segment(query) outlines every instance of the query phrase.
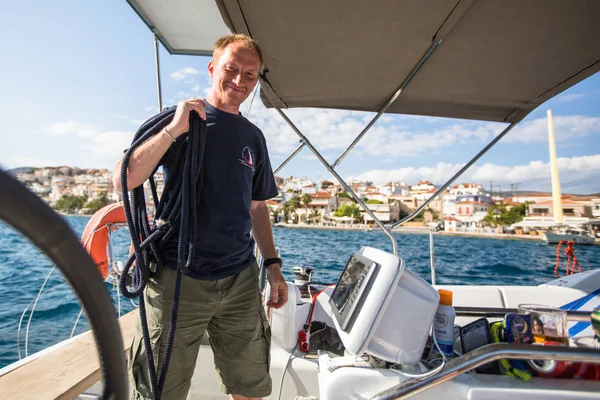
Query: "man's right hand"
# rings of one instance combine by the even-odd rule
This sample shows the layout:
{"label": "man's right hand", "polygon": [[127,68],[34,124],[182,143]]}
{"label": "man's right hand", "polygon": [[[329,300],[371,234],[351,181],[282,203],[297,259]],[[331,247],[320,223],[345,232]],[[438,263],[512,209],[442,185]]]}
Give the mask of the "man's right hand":
{"label": "man's right hand", "polygon": [[166,127],[170,135],[176,138],[189,131],[189,119],[191,111],[196,111],[202,120],[206,120],[205,105],[204,101],[199,98],[190,98],[192,99],[179,101],[175,114],[170,124]]}

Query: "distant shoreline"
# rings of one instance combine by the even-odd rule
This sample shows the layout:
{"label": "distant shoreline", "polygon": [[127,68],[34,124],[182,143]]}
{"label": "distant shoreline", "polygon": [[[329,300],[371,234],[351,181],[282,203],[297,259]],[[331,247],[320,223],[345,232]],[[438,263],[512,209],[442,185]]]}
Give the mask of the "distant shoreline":
{"label": "distant shoreline", "polygon": [[[456,236],[501,239],[517,240],[544,241],[544,235],[539,235],[507,234],[503,233],[468,232],[457,232],[435,231],[434,230],[433,235]],[[330,230],[342,230],[365,231],[368,229],[362,227],[351,227],[329,226],[325,226],[298,224],[290,224],[278,223],[273,226],[279,227],[297,229]],[[430,229],[426,227],[400,227],[393,230],[395,233],[418,234],[429,234]],[[381,232],[380,228],[374,228],[372,232]],[[595,244],[600,246],[600,240],[596,239]]]}

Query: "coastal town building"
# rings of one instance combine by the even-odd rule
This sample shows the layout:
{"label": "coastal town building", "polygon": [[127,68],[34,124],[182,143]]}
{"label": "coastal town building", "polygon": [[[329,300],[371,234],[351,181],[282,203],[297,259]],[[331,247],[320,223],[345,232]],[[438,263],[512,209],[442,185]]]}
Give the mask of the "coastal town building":
{"label": "coastal town building", "polygon": [[[492,204],[500,204],[508,210],[528,201],[527,216],[522,224],[546,224],[553,220],[552,198],[550,193],[519,193],[503,198],[497,193],[497,201],[493,202],[490,195],[479,183],[461,183],[452,186],[427,206],[419,220],[426,222],[441,221],[446,229],[470,230],[484,226],[483,220]],[[314,180],[304,177],[289,177],[285,178],[277,177],[279,192],[276,197],[267,201],[274,222],[282,222],[284,209],[293,197],[298,197],[299,203],[288,216],[299,223],[313,223],[330,225],[358,223],[350,218],[341,219],[334,214],[337,209],[345,205],[355,205],[355,201],[345,194],[344,187],[337,182],[328,180]],[[52,206],[64,196],[69,195],[84,198],[88,201],[102,197],[111,202],[121,201],[122,195],[112,186],[112,171],[105,169],[85,169],[65,166],[23,169],[16,177]],[[431,197],[436,191],[435,185],[426,179],[411,186],[403,182],[390,181],[384,184],[374,185],[369,181],[355,179],[348,182],[360,198],[366,201],[369,208],[381,221],[387,223],[394,222],[411,213]],[[579,222],[600,219],[600,197],[564,194],[562,198],[563,213],[566,220]],[[154,176],[159,198],[164,190],[164,176],[160,170]],[[152,192],[147,182],[144,188],[149,213],[153,214]],[[363,223],[372,223],[371,218],[365,211],[361,211]],[[304,194],[311,197],[307,204],[301,200]]]}
{"label": "coastal town building", "polygon": [[600,218],[600,198],[593,198],[592,200],[591,198],[592,206],[592,216],[595,218]]}
{"label": "coastal town building", "polygon": [[312,194],[310,195],[317,193],[317,186],[313,184],[308,184],[310,185],[303,186],[301,190],[301,193],[304,194]]}
{"label": "coastal town building", "polygon": [[[367,206],[380,221],[384,223],[395,222],[399,220],[400,214],[399,215],[400,208],[398,202],[383,204],[366,204]],[[362,211],[361,214],[364,221],[368,223],[374,221],[371,217],[366,211]]]}
{"label": "coastal town building", "polygon": [[385,184],[377,187],[378,192],[388,196],[396,195],[400,195],[405,196],[409,195],[410,189],[409,185],[403,182],[402,183],[396,182],[389,182]]}
{"label": "coastal town building", "polygon": [[[562,199],[562,211],[564,216],[573,217],[591,217],[593,216],[592,212],[593,202],[589,201],[575,201],[567,199]],[[552,200],[529,204],[528,209],[528,216],[535,217],[553,217],[553,204]]]}
{"label": "coastal town building", "polygon": [[423,201],[427,200],[432,197],[432,196],[436,191],[436,187],[431,182],[427,180],[423,180],[417,184],[410,187],[409,194],[417,199],[417,201]]}

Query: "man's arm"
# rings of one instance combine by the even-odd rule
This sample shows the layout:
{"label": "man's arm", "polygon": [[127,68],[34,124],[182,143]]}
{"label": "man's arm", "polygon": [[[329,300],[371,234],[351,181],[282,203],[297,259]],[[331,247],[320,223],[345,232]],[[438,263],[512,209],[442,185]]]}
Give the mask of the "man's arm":
{"label": "man's arm", "polygon": [[[253,226],[252,230],[253,236],[264,259],[277,257],[271,226],[270,218],[268,210],[264,201],[252,201],[250,210]],[[267,305],[273,308],[281,308],[286,304],[288,297],[287,285],[282,273],[280,264],[273,264],[267,267],[267,278],[271,288],[271,297]]]}
{"label": "man's arm", "polygon": [[[135,149],[129,160],[127,172],[127,191],[132,190],[143,184],[154,170],[163,156],[169,148],[173,142],[164,132],[162,132],[152,137]],[[121,174],[122,158],[116,165],[113,174],[113,185],[120,193],[122,189],[121,182]]]}
{"label": "man's arm", "polygon": [[[133,153],[129,161],[127,172],[127,191],[131,190],[143,184],[154,170],[174,140],[189,130],[189,119],[191,111],[196,111],[202,120],[206,120],[205,105],[201,99],[193,98],[188,100],[179,102],[174,116],[171,122],[166,128],[168,133],[163,130],[158,134],[152,137],[138,147]],[[113,173],[113,185],[118,191],[122,191],[121,180],[121,172],[122,158],[117,164]]]}

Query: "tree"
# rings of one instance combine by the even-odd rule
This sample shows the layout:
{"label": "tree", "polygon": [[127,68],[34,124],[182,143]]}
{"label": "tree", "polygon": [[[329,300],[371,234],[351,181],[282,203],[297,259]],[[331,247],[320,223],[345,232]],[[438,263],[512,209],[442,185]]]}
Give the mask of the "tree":
{"label": "tree", "polygon": [[367,199],[365,203],[368,204],[384,204],[384,202],[379,200],[373,199]]}
{"label": "tree", "polygon": [[267,208],[273,219],[273,222],[276,223],[278,222],[279,210],[279,209],[269,206],[267,206]]}
{"label": "tree", "polygon": [[296,209],[300,208],[301,202],[300,198],[298,196],[294,196],[288,201],[291,213],[294,215],[294,223],[298,222],[297,216]]}
{"label": "tree", "polygon": [[101,192],[99,196],[98,197],[93,199],[85,204],[85,208],[89,209],[92,213],[96,212],[106,205],[110,204],[110,202],[107,197],[107,192]]}
{"label": "tree", "polygon": [[283,217],[284,223],[287,223],[289,219],[290,211],[291,213],[291,208],[288,202],[284,202],[282,205],[281,210],[283,214]]}
{"label": "tree", "polygon": [[508,209],[507,210],[507,205],[503,203],[497,204],[493,204],[489,207],[486,215],[483,219],[483,221],[492,225],[510,225],[522,221],[526,214],[527,209],[530,202],[526,202]]}
{"label": "tree", "polygon": [[363,219],[361,212],[360,207],[355,204],[344,204],[339,208],[335,211],[334,215],[338,217],[341,217],[346,216],[354,218],[358,221],[362,221]]}
{"label": "tree", "polygon": [[334,183],[330,181],[326,180],[323,180],[321,184],[321,189],[327,189],[329,187],[334,185]]}
{"label": "tree", "polygon": [[315,208],[316,209],[311,210],[310,217],[311,219],[317,217],[321,216],[321,212]]}
{"label": "tree", "polygon": [[87,196],[82,196],[70,195],[66,194],[68,195],[64,195],[56,202],[54,207],[58,210],[68,213],[75,213],[79,211],[86,204],[87,200]]}
{"label": "tree", "polygon": [[302,195],[301,201],[304,205],[305,209],[305,215],[306,221],[307,223],[308,215],[308,207],[311,202],[312,202],[312,198],[310,194],[306,193]]}
{"label": "tree", "polygon": [[354,201],[354,199],[346,192],[339,192],[341,193],[337,193],[337,195],[338,199],[345,198],[346,198],[350,199]]}

